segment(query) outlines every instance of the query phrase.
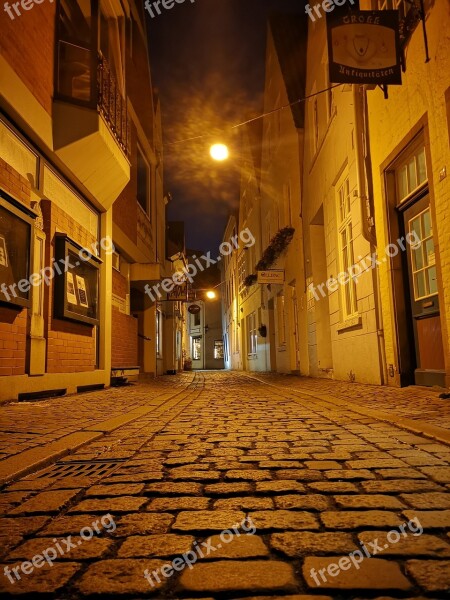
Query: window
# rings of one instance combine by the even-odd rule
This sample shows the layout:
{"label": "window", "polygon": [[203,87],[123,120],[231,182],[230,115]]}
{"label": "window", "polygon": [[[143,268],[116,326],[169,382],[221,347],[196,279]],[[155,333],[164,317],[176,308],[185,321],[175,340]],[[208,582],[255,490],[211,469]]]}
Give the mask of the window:
{"label": "window", "polygon": [[57,52],[58,63],[57,78],[57,90],[60,95],[76,101],[91,103],[95,101],[95,96],[96,72],[93,66],[97,59],[94,45],[96,37],[95,32],[96,24],[94,4],[89,0],[60,0],[58,7],[58,29]]}
{"label": "window", "polygon": [[378,10],[399,10],[399,18],[404,19],[411,8],[413,4],[410,0],[378,0]]}
{"label": "window", "polygon": [[148,164],[140,148],[138,146],[137,153],[137,200],[142,209],[150,216],[150,192],[150,172]]}
{"label": "window", "polygon": [[115,270],[120,272],[120,256],[118,252],[114,251],[112,253],[112,268]]}
{"label": "window", "polygon": [[[352,219],[351,212],[351,200],[349,186],[349,181],[348,176],[337,186],[338,244],[340,259],[340,271],[347,272],[354,264],[353,241]],[[357,308],[356,285],[354,279],[351,277],[347,283],[340,285],[342,315],[344,320],[356,315]]]}
{"label": "window", "polygon": [[[125,36],[125,19],[119,8],[117,13],[113,4],[108,1],[100,0],[99,21],[99,49],[102,56],[107,62],[115,78],[118,87],[122,96],[125,94],[125,82],[124,78],[125,74],[124,62]],[[81,3],[87,0],[77,0]]]}
{"label": "window", "polygon": [[240,351],[240,341],[239,330],[240,324],[239,322],[235,322],[234,324],[234,328],[235,342],[234,349],[235,353],[239,353]]}
{"label": "window", "polygon": [[427,181],[427,173],[425,153],[425,148],[421,146],[409,154],[408,158],[404,160],[396,170],[397,190],[397,203],[399,204],[411,194],[420,186]]}
{"label": "window", "polygon": [[32,223],[32,218],[22,214],[20,209],[16,208],[7,201],[7,195],[0,193],[6,200],[0,200],[0,302],[6,302],[22,306],[29,306],[31,297],[29,275],[30,277],[30,246]]}
{"label": "window", "polygon": [[408,222],[409,234],[414,233],[417,244],[410,244],[411,261],[414,287],[414,297],[415,301],[423,299],[438,293],[436,273],[436,264],[435,251],[433,237],[433,230],[430,209],[429,208],[413,218]]}
{"label": "window", "polygon": [[214,343],[214,359],[223,359],[224,357],[224,342],[221,340],[215,340]]}
{"label": "window", "polygon": [[283,294],[282,294],[277,297],[277,321],[278,345],[282,346],[286,344],[286,334],[285,311],[285,298]]}
{"label": "window", "polygon": [[158,357],[161,356],[161,350],[162,328],[162,314],[160,309],[158,308],[156,311],[156,353]]}
{"label": "window", "polygon": [[192,338],[192,359],[195,361],[200,361],[201,359],[201,343],[202,339],[201,336],[197,336]]}
{"label": "window", "polygon": [[191,327],[196,327],[200,326],[201,322],[201,318],[200,311],[199,312],[193,313],[191,315]]}
{"label": "window", "polygon": [[227,361],[229,360],[229,336],[228,332],[224,334],[224,360]]}
{"label": "window", "polygon": [[256,321],[257,321],[255,312],[254,312],[247,316],[247,349],[248,355],[253,355],[254,357],[257,353],[257,328]]}
{"label": "window", "polygon": [[238,266],[239,288],[239,293],[242,294],[245,290],[245,286],[244,281],[246,276],[245,259],[246,261],[245,252],[244,250],[239,256],[238,261]]}

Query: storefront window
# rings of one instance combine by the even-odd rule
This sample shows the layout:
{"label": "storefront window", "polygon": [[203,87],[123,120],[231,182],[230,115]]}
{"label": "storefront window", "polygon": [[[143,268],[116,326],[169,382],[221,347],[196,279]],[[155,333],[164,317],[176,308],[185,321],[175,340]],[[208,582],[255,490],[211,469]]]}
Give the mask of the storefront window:
{"label": "storefront window", "polygon": [[28,306],[30,299],[30,262],[31,218],[21,214],[20,210],[0,199],[0,301],[21,306]]}

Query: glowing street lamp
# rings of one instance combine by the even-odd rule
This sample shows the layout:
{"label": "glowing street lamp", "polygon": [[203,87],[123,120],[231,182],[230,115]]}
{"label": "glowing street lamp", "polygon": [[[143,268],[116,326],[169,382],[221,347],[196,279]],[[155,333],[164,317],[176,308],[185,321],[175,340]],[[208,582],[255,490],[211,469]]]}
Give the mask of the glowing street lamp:
{"label": "glowing street lamp", "polygon": [[206,292],[206,297],[211,300],[216,298],[216,292],[212,291],[214,290],[210,290]]}
{"label": "glowing street lamp", "polygon": [[226,145],[222,144],[215,144],[211,146],[210,150],[210,154],[213,159],[217,161],[221,161],[225,160],[229,157],[229,153],[228,148]]}

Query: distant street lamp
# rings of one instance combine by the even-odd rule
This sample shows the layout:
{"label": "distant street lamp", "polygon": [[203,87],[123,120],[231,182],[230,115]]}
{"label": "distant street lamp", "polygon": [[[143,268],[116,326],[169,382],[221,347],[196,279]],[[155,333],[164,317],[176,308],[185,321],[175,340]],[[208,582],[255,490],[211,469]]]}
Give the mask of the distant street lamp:
{"label": "distant street lamp", "polygon": [[206,297],[209,299],[215,299],[216,297],[216,292],[212,291],[214,290],[210,290],[206,292]]}
{"label": "distant street lamp", "polygon": [[228,148],[226,145],[222,144],[215,144],[211,146],[210,150],[210,154],[213,159],[217,161],[221,161],[225,160],[229,157],[229,153]]}

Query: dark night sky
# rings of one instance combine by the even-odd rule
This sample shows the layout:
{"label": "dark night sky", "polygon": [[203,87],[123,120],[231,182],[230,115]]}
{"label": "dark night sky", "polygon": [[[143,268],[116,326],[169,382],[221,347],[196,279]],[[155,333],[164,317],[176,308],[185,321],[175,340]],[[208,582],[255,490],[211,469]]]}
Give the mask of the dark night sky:
{"label": "dark night sky", "polygon": [[[262,113],[262,96],[264,83],[267,18],[271,13],[291,13],[304,14],[304,0],[194,0],[185,0],[184,4],[177,4],[170,10],[162,9],[162,14],[148,19],[150,51],[153,84],[159,92],[162,104],[164,149],[165,190],[174,196],[169,211],[169,220],[185,220],[187,246],[215,251],[221,240],[228,215],[239,204],[239,138],[237,131],[231,132],[230,126]],[[209,155],[209,146],[216,141],[227,143],[231,151],[231,159],[222,163],[214,162]],[[172,142],[207,133],[204,139],[171,145]]]}

